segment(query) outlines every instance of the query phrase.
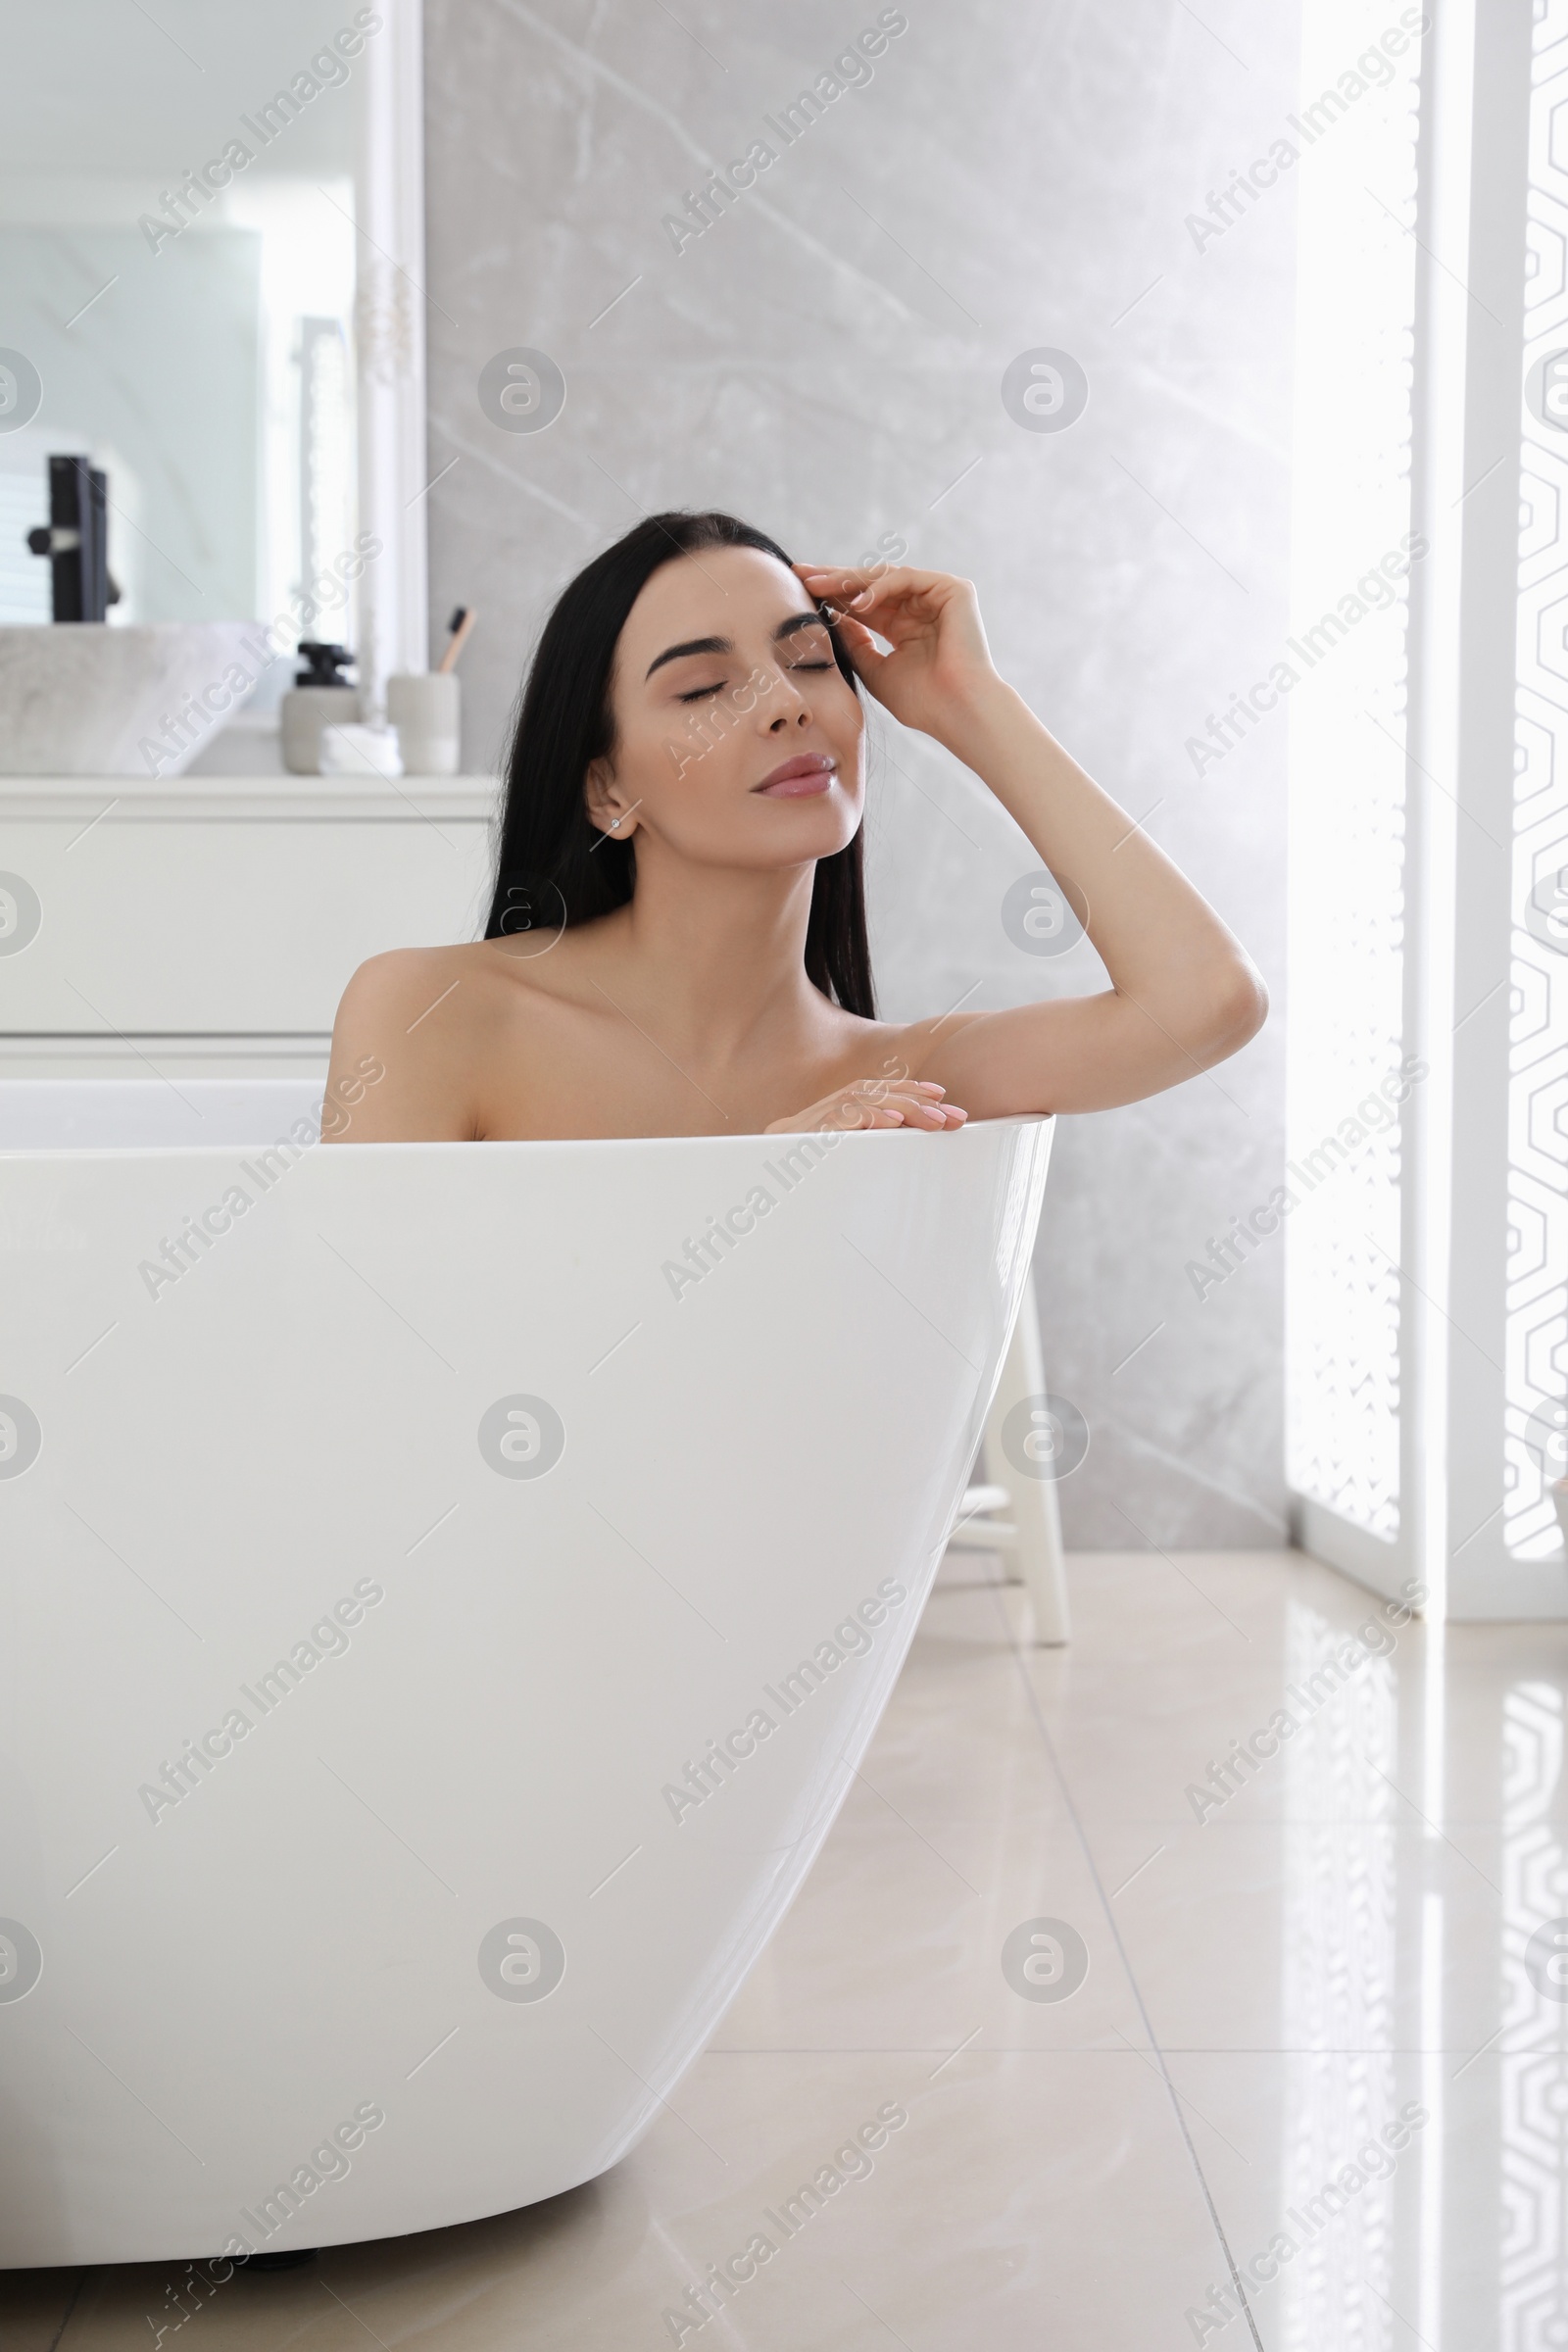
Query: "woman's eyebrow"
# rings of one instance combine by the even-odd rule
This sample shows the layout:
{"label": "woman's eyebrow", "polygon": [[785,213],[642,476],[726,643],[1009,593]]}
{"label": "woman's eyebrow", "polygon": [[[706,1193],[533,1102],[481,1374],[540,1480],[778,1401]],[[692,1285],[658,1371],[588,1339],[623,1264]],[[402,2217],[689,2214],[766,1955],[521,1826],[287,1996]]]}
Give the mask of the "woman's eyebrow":
{"label": "woman's eyebrow", "polygon": [[645,680],[663,664],[684,657],[700,654],[728,654],[734,651],[732,641],[720,636],[710,636],[681,643],[668,648],[656,658],[645,674]]}
{"label": "woman's eyebrow", "polygon": [[[711,636],[679,643],[666,649],[656,658],[645,674],[645,681],[665,663],[686,657],[705,654],[727,655],[734,651],[733,641],[721,636]],[[814,610],[791,614],[774,629],[774,643],[781,642],[803,628],[810,626],[827,626],[823,615]]]}

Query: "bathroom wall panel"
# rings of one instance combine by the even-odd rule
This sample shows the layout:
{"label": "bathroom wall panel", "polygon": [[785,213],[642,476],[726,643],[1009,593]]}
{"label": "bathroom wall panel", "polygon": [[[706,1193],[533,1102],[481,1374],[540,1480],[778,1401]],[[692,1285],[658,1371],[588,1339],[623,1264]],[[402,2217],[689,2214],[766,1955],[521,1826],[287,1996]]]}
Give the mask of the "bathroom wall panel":
{"label": "bathroom wall panel", "polygon": [[[1298,9],[1137,0],[1118,10],[986,0],[965,8],[733,10],[703,0],[670,12],[550,0],[483,9],[426,0],[426,108],[431,619],[470,602],[484,617],[464,660],[468,764],[493,761],[529,643],[560,585],[644,511],[716,503],[751,516],[802,557],[851,562],[902,540],[911,561],[975,579],[998,662],[1061,739],[1194,877],[1253,952],[1282,1004],[1285,721],[1278,712],[1218,758],[1189,748],[1277,660],[1286,631],[1294,224],[1290,175],[1218,226],[1191,223],[1277,137],[1298,96]],[[1089,1418],[1091,1452],[1060,1492],[1068,1542],[1092,1548],[1283,1544],[1281,1252],[1262,1250],[1200,1299],[1186,1267],[1279,1182],[1284,1147],[1279,1019],[1237,1061],[1139,1107],[1060,1125],[1036,1268],[1051,1379]],[[893,1015],[1003,1004],[1099,984],[1093,955],[1036,958],[1006,935],[1002,900],[1038,860],[987,791],[932,743],[879,722],[867,822],[873,942],[883,1007]],[[565,405],[545,430],[503,430],[477,393],[485,363],[518,346],[547,352],[565,377]],[[1033,430],[1003,404],[1003,374],[1023,354],[1065,349],[1086,370],[1089,405],[1065,430]],[[667,226],[710,172],[764,141],[776,160],[695,234]],[[879,16],[905,20],[869,70],[830,68]],[[798,94],[855,76],[793,137],[776,127]]]}

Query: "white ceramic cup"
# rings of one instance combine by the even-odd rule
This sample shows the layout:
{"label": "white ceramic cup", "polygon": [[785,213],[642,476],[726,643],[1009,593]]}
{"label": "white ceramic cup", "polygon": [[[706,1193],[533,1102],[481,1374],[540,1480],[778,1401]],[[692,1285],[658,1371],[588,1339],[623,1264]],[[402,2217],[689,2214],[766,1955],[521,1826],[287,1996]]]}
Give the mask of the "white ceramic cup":
{"label": "white ceramic cup", "polygon": [[459,678],[453,673],[396,673],[387,679],[387,716],[398,732],[405,773],[424,775],[457,774],[460,765],[461,695]]}

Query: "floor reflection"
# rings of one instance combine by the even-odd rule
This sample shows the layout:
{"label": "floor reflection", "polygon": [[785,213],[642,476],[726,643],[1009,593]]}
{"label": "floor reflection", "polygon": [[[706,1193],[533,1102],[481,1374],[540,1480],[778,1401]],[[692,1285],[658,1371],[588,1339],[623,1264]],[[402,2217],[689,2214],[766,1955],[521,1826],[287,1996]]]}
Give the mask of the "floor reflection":
{"label": "floor reflection", "polygon": [[1501,1726],[1502,1872],[1497,2200],[1495,2221],[1499,2335],[1502,2352],[1528,2352],[1568,2343],[1568,1870],[1560,1809],[1563,1755],[1564,1692],[1551,1683],[1517,1681],[1504,1692]]}
{"label": "floor reflection", "polygon": [[[1280,2343],[1283,2352],[1319,2352],[1331,2342],[1349,2352],[1391,2352],[1395,2179],[1400,2160],[1388,2143],[1400,2135],[1398,2097],[1391,2045],[1397,1914],[1395,1820],[1398,1705],[1393,1654],[1369,1657],[1285,1745],[1285,1937],[1281,2017],[1286,2072],[1281,2257]],[[1291,1599],[1287,1615],[1287,1690],[1313,1691],[1346,1643],[1345,1628],[1305,1601]]]}

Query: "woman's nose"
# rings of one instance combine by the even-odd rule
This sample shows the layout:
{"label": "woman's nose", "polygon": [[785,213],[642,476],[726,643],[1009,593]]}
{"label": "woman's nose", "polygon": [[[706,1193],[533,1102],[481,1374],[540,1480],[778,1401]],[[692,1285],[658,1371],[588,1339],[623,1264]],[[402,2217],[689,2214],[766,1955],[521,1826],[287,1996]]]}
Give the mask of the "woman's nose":
{"label": "woman's nose", "polygon": [[774,690],[780,698],[768,721],[767,732],[775,734],[785,731],[793,723],[804,725],[809,721],[809,710],[806,700],[785,674],[781,675]]}

